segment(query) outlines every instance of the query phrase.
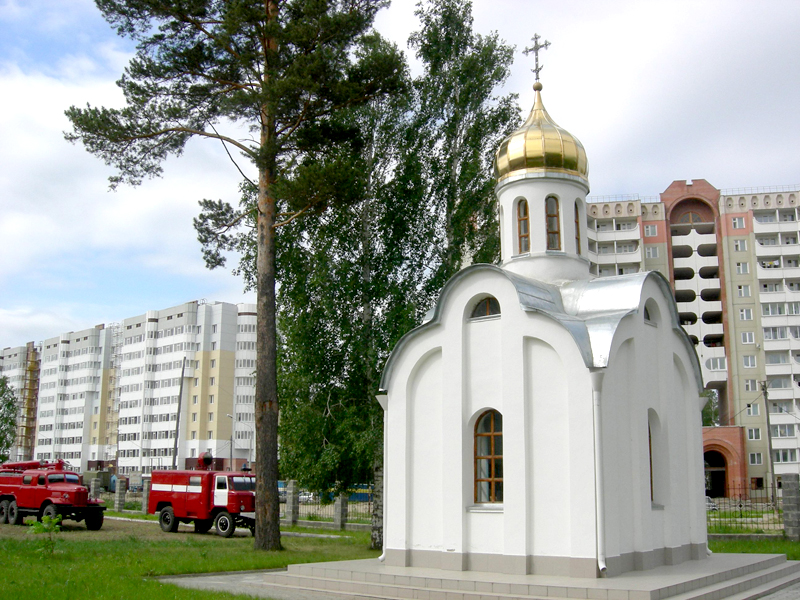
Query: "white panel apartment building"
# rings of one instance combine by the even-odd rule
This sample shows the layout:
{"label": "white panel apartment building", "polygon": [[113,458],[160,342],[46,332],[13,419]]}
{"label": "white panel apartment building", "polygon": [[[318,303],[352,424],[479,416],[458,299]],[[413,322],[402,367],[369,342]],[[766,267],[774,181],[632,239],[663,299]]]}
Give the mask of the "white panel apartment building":
{"label": "white panel apartment building", "polygon": [[[718,496],[739,487],[759,488],[784,473],[799,472],[800,378],[800,246],[798,242],[800,186],[720,191],[703,180],[673,182],[662,195],[648,198],[616,197],[587,199],[589,257],[592,271],[599,276],[658,270],[671,280],[682,324],[695,344],[707,388],[715,389],[720,393],[722,427],[704,430],[704,448],[712,473],[709,480]],[[768,384],[768,408],[763,398],[762,383]]]}
{"label": "white panel apartment building", "polygon": [[[209,450],[215,458],[215,468],[237,468],[255,459],[254,430],[255,305],[243,304],[191,302],[167,309],[150,312],[114,324],[60,335],[42,342],[36,418],[36,441],[32,457],[41,460],[65,459],[74,470],[101,469],[113,465],[120,474],[150,473],[151,469],[193,466],[198,456]],[[5,349],[3,364],[12,364],[5,356],[18,349]]]}

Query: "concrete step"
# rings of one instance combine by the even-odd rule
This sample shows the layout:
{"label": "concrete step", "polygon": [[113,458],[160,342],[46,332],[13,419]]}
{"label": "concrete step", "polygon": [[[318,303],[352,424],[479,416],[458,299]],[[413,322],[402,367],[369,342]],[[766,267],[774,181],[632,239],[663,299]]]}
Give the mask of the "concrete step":
{"label": "concrete step", "polygon": [[680,585],[653,586],[648,589],[622,589],[613,587],[614,579],[604,580],[608,584],[600,588],[594,585],[581,586],[581,580],[564,581],[561,585],[541,585],[525,582],[523,577],[499,582],[490,574],[471,573],[466,577],[459,577],[459,573],[447,572],[433,576],[402,575],[397,572],[363,571],[332,568],[322,564],[310,565],[292,565],[287,572],[265,574],[265,583],[279,587],[318,593],[322,596],[360,600],[372,599],[389,600],[404,598],[424,600],[507,600],[511,599],[540,600],[559,598],[580,598],[605,600],[714,600],[729,598],[740,600],[753,600],[800,580],[800,562],[787,562],[783,556],[770,556],[751,565],[703,576],[685,579]]}

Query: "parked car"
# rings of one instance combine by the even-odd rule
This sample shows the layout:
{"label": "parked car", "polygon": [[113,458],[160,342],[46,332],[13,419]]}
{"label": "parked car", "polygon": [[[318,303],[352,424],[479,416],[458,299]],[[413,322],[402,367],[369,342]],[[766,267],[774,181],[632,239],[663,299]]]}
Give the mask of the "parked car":
{"label": "parked car", "polygon": [[718,511],[718,507],[717,505],[712,498],[706,496],[706,510],[709,511]]}
{"label": "parked car", "polygon": [[299,502],[302,503],[309,503],[313,501],[313,495],[311,492],[305,491],[300,491],[299,494]]}

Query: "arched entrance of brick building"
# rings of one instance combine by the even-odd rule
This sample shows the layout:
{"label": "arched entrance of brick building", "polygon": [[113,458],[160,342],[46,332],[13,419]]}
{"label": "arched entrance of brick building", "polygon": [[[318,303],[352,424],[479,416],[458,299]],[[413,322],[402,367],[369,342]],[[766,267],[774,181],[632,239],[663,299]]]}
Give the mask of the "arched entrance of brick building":
{"label": "arched entrance of brick building", "polygon": [[727,466],[727,462],[723,454],[715,450],[709,450],[704,453],[705,471],[705,480],[706,496],[713,498],[717,498],[726,497]]}

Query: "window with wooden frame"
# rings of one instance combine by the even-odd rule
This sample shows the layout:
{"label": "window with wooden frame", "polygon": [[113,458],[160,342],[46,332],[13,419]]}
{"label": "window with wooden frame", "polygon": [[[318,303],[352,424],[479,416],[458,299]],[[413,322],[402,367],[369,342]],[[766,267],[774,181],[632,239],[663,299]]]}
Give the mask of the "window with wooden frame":
{"label": "window with wooden frame", "polygon": [[518,244],[518,250],[519,254],[525,253],[530,251],[530,240],[529,217],[528,202],[524,199],[520,199],[517,205]]}
{"label": "window with wooden frame", "polygon": [[560,222],[559,207],[558,199],[553,196],[548,196],[545,201],[547,238],[547,250],[561,250]]}
{"label": "window with wooden frame", "polygon": [[575,234],[576,254],[580,256],[581,254],[581,247],[580,224],[580,217],[579,204],[576,200],[574,207],[574,220]]}
{"label": "window with wooden frame", "polygon": [[489,296],[477,302],[471,313],[470,318],[478,318],[496,315],[500,315],[501,312],[499,303],[496,298]]}
{"label": "window with wooden frame", "polygon": [[502,416],[497,410],[490,410],[483,413],[478,419],[475,426],[474,441],[475,463],[475,488],[474,495],[476,503],[503,503],[503,455]]}

